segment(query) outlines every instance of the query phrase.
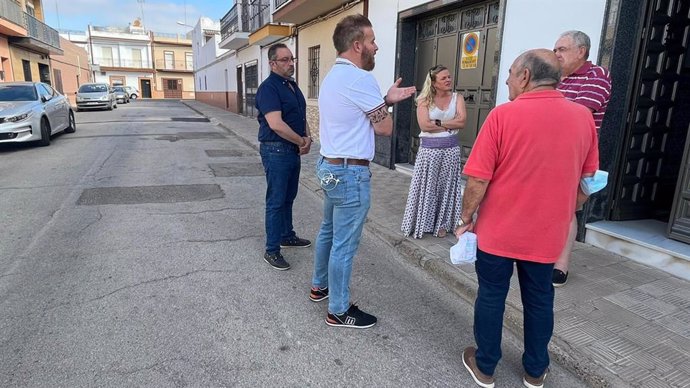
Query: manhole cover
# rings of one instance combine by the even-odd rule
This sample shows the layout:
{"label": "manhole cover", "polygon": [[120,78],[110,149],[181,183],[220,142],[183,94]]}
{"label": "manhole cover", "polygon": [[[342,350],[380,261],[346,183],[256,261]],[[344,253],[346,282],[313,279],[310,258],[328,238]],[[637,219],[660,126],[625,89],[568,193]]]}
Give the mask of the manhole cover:
{"label": "manhole cover", "polygon": [[224,198],[225,194],[219,185],[215,184],[198,184],[196,185],[174,185],[152,186],[116,187],[109,187],[85,189],[78,200],[76,205],[132,204],[159,203],[196,202]]}
{"label": "manhole cover", "polygon": [[171,117],[170,119],[171,121],[186,122],[209,122],[211,121],[207,118],[189,117]]}
{"label": "manhole cover", "polygon": [[221,133],[215,132],[180,132],[175,134],[158,136],[154,139],[159,140],[165,140],[173,142],[180,140],[210,139],[223,139],[227,137]]}
{"label": "manhole cover", "polygon": [[217,164],[209,164],[209,165],[215,177],[252,176],[260,176],[264,175],[263,165],[260,163],[219,163]]}
{"label": "manhole cover", "polygon": [[256,156],[258,152],[251,150],[205,150],[208,157],[237,157]]}

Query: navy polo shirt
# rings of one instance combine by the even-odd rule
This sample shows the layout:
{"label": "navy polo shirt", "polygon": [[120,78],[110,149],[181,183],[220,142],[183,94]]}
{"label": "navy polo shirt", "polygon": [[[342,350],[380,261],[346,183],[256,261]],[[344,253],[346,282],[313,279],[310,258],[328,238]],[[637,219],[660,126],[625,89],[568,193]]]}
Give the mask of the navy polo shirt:
{"label": "navy polo shirt", "polygon": [[[281,137],[271,129],[265,117],[265,113],[276,111],[280,111],[282,119],[291,129],[301,136],[306,136],[306,102],[304,97],[294,80],[285,78],[271,71],[269,76],[262,82],[257,91],[256,98],[256,107],[259,113],[257,118],[260,126],[259,130],[258,139],[261,142],[275,142],[279,141],[290,144],[294,144],[293,143]],[[288,85],[292,85],[293,91]]]}

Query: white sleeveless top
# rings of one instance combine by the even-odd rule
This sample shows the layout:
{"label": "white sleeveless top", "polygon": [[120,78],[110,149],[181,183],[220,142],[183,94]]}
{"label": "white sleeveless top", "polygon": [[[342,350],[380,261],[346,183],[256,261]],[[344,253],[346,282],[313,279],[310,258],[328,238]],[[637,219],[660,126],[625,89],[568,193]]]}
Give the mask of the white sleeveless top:
{"label": "white sleeveless top", "polygon": [[[442,110],[435,106],[429,110],[429,117],[432,122],[437,119],[443,121],[450,120],[454,118],[456,114],[457,100],[457,93],[453,93],[448,107],[446,110]],[[457,134],[459,130],[452,130],[449,132],[446,131],[433,133],[421,131],[418,137],[442,137],[453,136]]]}

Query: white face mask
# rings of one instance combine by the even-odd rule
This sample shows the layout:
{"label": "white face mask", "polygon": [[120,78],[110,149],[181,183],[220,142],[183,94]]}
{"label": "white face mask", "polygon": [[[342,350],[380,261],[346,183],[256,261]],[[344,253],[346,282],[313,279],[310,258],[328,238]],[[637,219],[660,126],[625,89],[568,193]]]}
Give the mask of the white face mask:
{"label": "white face mask", "polygon": [[582,178],[580,181],[580,187],[584,194],[589,196],[601,190],[606,187],[608,179],[608,172],[601,170],[597,170],[593,176],[591,177]]}

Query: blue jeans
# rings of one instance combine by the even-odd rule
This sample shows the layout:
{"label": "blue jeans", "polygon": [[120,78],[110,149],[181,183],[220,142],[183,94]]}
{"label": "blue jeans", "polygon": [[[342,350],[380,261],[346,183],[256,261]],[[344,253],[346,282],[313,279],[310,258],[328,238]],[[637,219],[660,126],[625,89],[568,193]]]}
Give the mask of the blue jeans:
{"label": "blue jeans", "polygon": [[317,177],[324,192],[323,220],[316,240],[314,270],[312,285],[316,287],[329,287],[329,312],[333,314],[342,314],[350,308],[350,296],[349,287],[352,270],[353,260],[359,245],[364,224],[370,205],[370,187],[371,173],[368,166],[330,164],[319,158],[317,165]]}
{"label": "blue jeans", "polygon": [[525,372],[533,377],[540,377],[549,366],[549,356],[547,347],[552,335],[554,322],[554,289],[552,285],[553,264],[543,264],[493,255],[478,249],[475,267],[479,284],[478,294],[475,302],[474,333],[477,346],[476,358],[478,369],[487,375],[493,375],[497,364],[502,355],[501,350],[501,340],[506,297],[508,292],[514,264],[517,268],[523,306],[524,332],[524,350],[522,361]]}
{"label": "blue jeans", "polygon": [[298,191],[299,179],[301,164],[297,146],[281,142],[262,142],[260,146],[260,153],[266,177],[267,186],[265,202],[265,212],[266,252],[272,254],[280,252],[280,242],[295,237],[292,221],[292,213],[293,203]]}

